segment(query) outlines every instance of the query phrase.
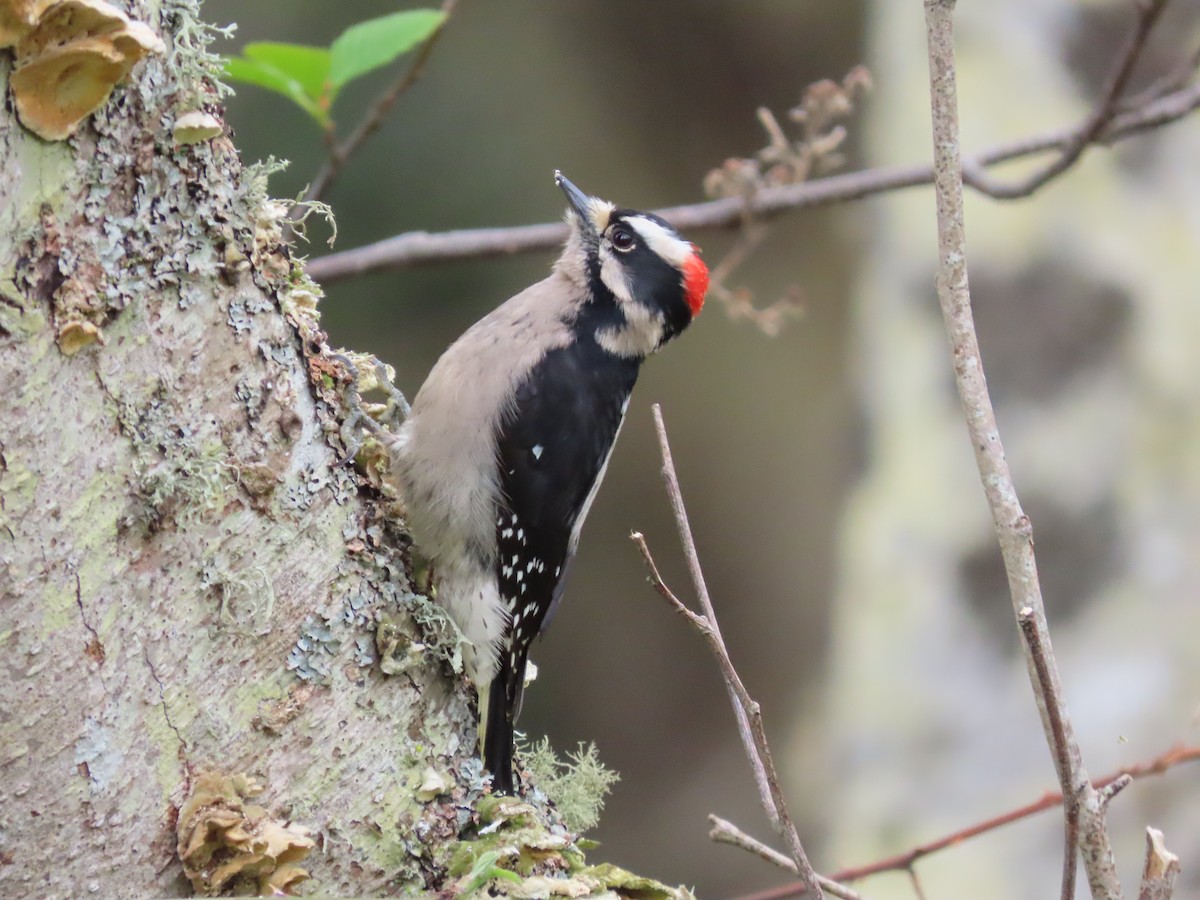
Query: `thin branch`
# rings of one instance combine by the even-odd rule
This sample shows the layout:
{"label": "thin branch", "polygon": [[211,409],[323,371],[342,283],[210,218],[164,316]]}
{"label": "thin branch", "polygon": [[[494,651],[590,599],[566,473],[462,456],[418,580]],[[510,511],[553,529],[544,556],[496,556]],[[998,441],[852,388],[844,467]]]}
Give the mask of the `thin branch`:
{"label": "thin branch", "polygon": [[[953,21],[955,0],[925,0],[928,43],[939,250],[937,292],[952,352],[954,375],[982,483],[999,542],[1015,612],[1024,635],[1027,668],[1063,794],[1067,797],[1065,825],[1068,836],[1076,835],[1074,810],[1078,810],[1078,843],[1094,898],[1121,898],[1121,889],[1104,821],[1105,801],[1090,783],[1068,713],[1050,641],[1039,582],[1030,521],[1022,509],[1002,445],[983,370],[970,303],[964,218],[962,168],[960,153]],[[1064,900],[1074,898],[1075,844],[1065,848],[1062,890]]]}
{"label": "thin branch", "polygon": [[[635,531],[630,534],[631,539],[637,546],[650,573],[649,581],[659,594],[665,598],[679,614],[689,621],[711,644],[715,641],[719,643],[719,637],[715,637],[707,619],[702,615],[697,615],[678,598],[663,581],[643,535]],[[746,750],[761,798],[772,796],[767,769],[757,751],[749,719],[727,674],[724,663],[720,663],[734,711],[740,737]],[[773,805],[769,807],[764,803],[771,824],[778,831],[780,826],[779,819]],[[722,661],[718,651],[718,662]]]}
{"label": "thin branch", "polygon": [[[1043,641],[1043,634],[1039,631],[1033,610],[1027,606],[1017,612],[1018,623],[1033,670],[1035,695],[1042,698],[1051,737],[1050,743],[1061,782],[1072,770],[1067,730],[1070,725],[1064,724],[1065,702],[1060,695],[1061,686],[1052,670],[1051,650]],[[1064,845],[1062,891],[1062,900],[1073,900],[1077,861],[1075,849],[1078,839],[1080,809],[1078,795],[1073,793],[1064,795]]]}
{"label": "thin branch", "polygon": [[[834,873],[830,877],[840,883],[852,882],[881,873],[895,871],[912,871],[919,860],[1005,826],[1057,807],[1063,803],[1063,793],[1048,791],[1036,800],[932,840],[917,845],[904,852],[867,864],[846,868]],[[1093,782],[1098,789],[1128,780],[1139,780],[1152,776],[1162,775],[1178,765],[1200,762],[1200,746],[1175,746],[1149,761],[1128,766]],[[744,896],[738,900],[778,900],[803,894],[805,890],[804,884],[795,883]]]}
{"label": "thin branch", "polygon": [[[381,269],[395,269],[553,249],[566,238],[566,227],[559,222],[524,226],[466,229],[436,233],[421,231],[404,233],[365,246],[312,259],[307,264],[307,272],[318,282],[327,283]],[[928,164],[876,168],[830,176],[794,185],[766,188],[749,198],[729,198],[667,208],[656,211],[682,230],[727,229],[742,226],[748,205],[755,218],[768,219],[795,210],[839,204],[884,193],[933,183],[933,167]],[[1200,84],[1190,84],[1115,116],[1092,142],[1109,145],[1181,119],[1200,107]],[[1077,135],[1077,127],[1053,130],[994,147],[963,163],[973,171],[1068,148]]]}
{"label": "thin branch", "polygon": [[[773,825],[784,839],[801,879],[814,898],[824,897],[818,876],[808,859],[789,813],[770,751],[759,706],[750,695],[733,665],[723,640],[699,561],[660,409],[656,403],[652,408],[663,461],[662,472],[694,589],[701,606],[699,631],[706,640],[720,668],[738,720],[739,729],[747,755],[755,771],[762,805]],[[653,577],[661,584],[661,578],[651,560],[650,569]],[[650,557],[646,548],[644,558]]]}
{"label": "thin branch", "polygon": [[907,873],[909,881],[917,900],[926,900],[926,896],[919,877],[915,870],[909,870]]}
{"label": "thin branch", "polygon": [[635,531],[631,533],[630,538],[638,548],[642,556],[644,562],[651,574],[648,579],[657,592],[667,600],[678,613],[686,619],[703,634],[708,637],[709,628],[707,620],[702,616],[697,615],[673,593],[663,580],[649,549],[643,534]]}
{"label": "thin branch", "polygon": [[768,862],[796,875],[795,863],[790,858],[745,833],[732,823],[714,814],[709,814],[709,821],[712,827],[709,833],[710,840],[735,846],[757,855]]}
{"label": "thin branch", "polygon": [[1142,107],[1170,94],[1186,88],[1200,65],[1200,46],[1196,46],[1192,52],[1173,67],[1170,71],[1156,79],[1139,93],[1120,102],[1119,111],[1124,112]]}
{"label": "thin branch", "polygon": [[1165,8],[1168,0],[1142,0],[1134,5],[1137,11],[1137,19],[1109,75],[1100,101],[1089,117],[1081,124],[1056,158],[1026,178],[1014,183],[1006,184],[994,180],[975,167],[968,167],[963,176],[967,184],[995,199],[1018,199],[1027,197],[1053,179],[1064,173],[1076,163],[1087,148],[1094,143],[1120,110],[1120,102],[1151,31]]}
{"label": "thin branch", "polygon": [[[715,842],[724,843],[741,848],[757,855],[769,862],[795,874],[797,870],[793,860],[747,834],[731,822],[715,815],[710,815],[709,820],[712,827],[708,836]],[[863,895],[828,878],[818,875],[822,888],[830,894],[843,900],[864,900]]]}
{"label": "thin branch", "polygon": [[[771,338],[779,334],[787,318],[800,316],[803,310],[798,300],[791,296],[786,296],[762,308],[756,307],[748,291],[744,289],[730,289],[725,285],[733,273],[751,257],[769,233],[769,226],[748,218],[739,238],[710,272],[709,295],[721,303],[730,319],[736,321],[740,319],[748,320],[764,334]],[[799,294],[798,289],[792,289],[791,294]]]}
{"label": "thin branch", "polygon": [[330,143],[328,157],[304,195],[302,203],[319,199],[331,185],[350,158],[367,138],[371,136],[381,125],[395,102],[415,84],[423,74],[432,51],[456,7],[458,0],[444,0],[441,9],[443,16],[442,21],[422,45],[410,66],[380,95],[354,131],[343,141]]}

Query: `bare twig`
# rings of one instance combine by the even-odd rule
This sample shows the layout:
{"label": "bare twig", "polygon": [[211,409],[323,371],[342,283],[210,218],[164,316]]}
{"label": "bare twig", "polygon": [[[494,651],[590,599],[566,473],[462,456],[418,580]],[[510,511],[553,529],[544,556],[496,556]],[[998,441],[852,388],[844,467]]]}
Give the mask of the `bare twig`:
{"label": "bare twig", "polygon": [[[766,736],[760,709],[743,684],[727,652],[699,561],[682,496],[660,408],[656,403],[652,408],[663,461],[662,472],[694,589],[702,610],[702,614],[689,616],[707,642],[720,668],[732,701],[746,753],[755,771],[762,805],[773,825],[784,839],[801,879],[814,898],[824,897],[817,874],[810,864],[786,805]],[[663,583],[640,534],[633,537],[647,560],[656,589]],[[684,605],[676,599],[673,604],[677,609]]]}
{"label": "bare twig", "polygon": [[[726,843],[748,851],[775,865],[795,874],[797,870],[793,860],[747,834],[731,822],[715,815],[710,815],[709,820],[712,827],[708,836],[715,842]],[[863,895],[828,878],[818,875],[822,888],[830,894],[843,900],[863,900]]]}
{"label": "bare twig", "polygon": [[794,874],[797,870],[792,859],[748,835],[732,823],[711,813],[709,819],[711,826],[709,837],[714,842],[730,844],[755,854],[776,866]]}
{"label": "bare twig", "polygon": [[[1067,726],[1063,719],[1065,708],[1058,681],[1051,669],[1053,662],[1050,656],[1051,651],[1043,642],[1043,635],[1039,631],[1033,609],[1024,607],[1017,612],[1018,624],[1032,664],[1035,695],[1042,699],[1039,705],[1044,708],[1050,734],[1050,744],[1061,782],[1071,771],[1071,764]],[[1073,900],[1077,861],[1074,849],[1078,840],[1080,808],[1078,795],[1064,793],[1064,847],[1062,885],[1062,900]]]}
{"label": "bare twig", "polygon": [[[781,330],[787,318],[800,316],[803,308],[793,296],[786,296],[765,307],[760,308],[755,306],[748,291],[741,289],[730,289],[725,285],[733,272],[746,262],[767,236],[769,229],[765,224],[748,219],[739,238],[710,272],[709,296],[720,302],[731,320],[745,319],[749,321],[763,333],[770,337],[776,336]],[[794,289],[791,293],[795,294],[799,291]]]}
{"label": "bare twig", "polygon": [[1152,103],[1158,99],[1185,88],[1195,75],[1196,70],[1200,65],[1200,45],[1165,74],[1158,78],[1136,95],[1122,100],[1119,105],[1119,112],[1134,110]]}
{"label": "bare twig", "polygon": [[703,634],[707,635],[708,625],[707,620],[695,613],[674,594],[664,582],[649,549],[643,534],[635,531],[631,533],[630,538],[639,549],[644,562],[651,574],[648,580],[661,596],[665,598],[679,614],[686,619]]}
{"label": "bare twig", "polygon": [[1180,871],[1180,862],[1178,856],[1165,848],[1162,831],[1148,826],[1146,837],[1146,854],[1139,892],[1139,900],[1170,900],[1173,895],[1175,881]]}
{"label": "bare twig", "polygon": [[[524,226],[458,230],[438,233],[408,232],[357,248],[316,258],[307,263],[308,273],[317,281],[327,283],[381,269],[396,269],[448,262],[538,251],[553,248],[566,239],[566,226],[558,222]],[[727,229],[742,225],[748,207],[758,219],[772,218],[793,210],[833,205],[897,190],[930,184],[934,178],[931,164],[877,168],[825,177],[799,184],[763,189],[748,200],[738,197],[668,208],[656,211],[682,230]],[[1115,116],[1092,143],[1114,143],[1179,120],[1200,107],[1200,84],[1190,84]],[[1002,163],[1056,151],[1060,153],[1074,141],[1079,130],[1073,126],[1017,140],[982,152],[965,164],[975,172]]]}
{"label": "bare twig", "polygon": [[433,50],[459,0],[444,0],[441,9],[443,16],[442,21],[422,45],[411,65],[380,95],[354,131],[343,142],[330,141],[328,158],[316,175],[304,196],[302,201],[312,201],[320,198],[338,176],[348,160],[358,149],[364,141],[378,129],[397,100],[420,79]]}
{"label": "bare twig", "polygon": [[911,887],[917,900],[926,900],[926,896],[919,877],[915,870],[910,869],[907,873]]}
{"label": "bare twig", "polygon": [[[1063,803],[1062,792],[1047,792],[1038,799],[930,841],[917,845],[902,853],[867,864],[843,869],[829,876],[839,883],[853,882],[874,875],[891,871],[913,871],[916,863],[921,859],[1002,827],[1054,808]],[[1098,789],[1127,780],[1138,780],[1151,776],[1163,774],[1178,765],[1200,761],[1200,746],[1176,746],[1147,762],[1135,764],[1108,775],[1094,782]],[[804,885],[796,883],[743,896],[738,900],[781,900],[804,893]]]}
{"label": "bare twig", "polygon": [[[1074,837],[1078,809],[1079,846],[1094,898],[1121,898],[1121,890],[1104,821],[1106,801],[1091,785],[1073,732],[1051,646],[1036,565],[1030,520],[1022,510],[1002,445],[982,366],[970,303],[964,222],[962,167],[960,154],[953,21],[955,0],[925,0],[928,43],[939,250],[937,292],[952,351],[955,379],[983,486],[996,529],[1014,607],[1023,634],[1031,683],[1066,804],[1065,826],[1069,837]],[[1074,898],[1075,845],[1065,848],[1062,891],[1063,900]]]}
{"label": "bare twig", "polygon": [[996,181],[976,167],[968,166],[964,172],[964,180],[972,187],[996,199],[1017,199],[1027,197],[1053,179],[1064,173],[1076,163],[1088,147],[1095,142],[1119,111],[1122,97],[1151,30],[1164,10],[1168,0],[1144,0],[1134,4],[1137,14],[1136,21],[1110,73],[1100,100],[1091,114],[1076,130],[1072,137],[1061,149],[1059,155],[1042,168],[1022,180],[1009,184]]}
{"label": "bare twig", "polygon": [[[769,777],[763,761],[757,751],[749,718],[730,679],[719,652],[715,651],[722,668],[741,739],[746,750],[761,798],[768,798],[772,796]],[[663,581],[643,535],[634,531],[630,537],[637,546],[650,573],[650,582],[660,594],[712,644],[720,641],[719,636],[714,636],[707,617],[695,613],[670,590]],[[779,831],[780,821],[773,802],[769,806],[764,800],[764,808],[773,827]]]}

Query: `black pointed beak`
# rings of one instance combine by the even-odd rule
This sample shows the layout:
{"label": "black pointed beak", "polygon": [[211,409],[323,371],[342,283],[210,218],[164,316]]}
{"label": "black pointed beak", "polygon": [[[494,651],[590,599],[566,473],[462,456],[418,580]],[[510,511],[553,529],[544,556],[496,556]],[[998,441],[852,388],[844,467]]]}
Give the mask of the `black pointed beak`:
{"label": "black pointed beak", "polygon": [[589,231],[595,234],[595,224],[592,217],[591,198],[584,193],[558,170],[555,170],[555,183],[563,192],[566,196],[570,206],[582,224]]}

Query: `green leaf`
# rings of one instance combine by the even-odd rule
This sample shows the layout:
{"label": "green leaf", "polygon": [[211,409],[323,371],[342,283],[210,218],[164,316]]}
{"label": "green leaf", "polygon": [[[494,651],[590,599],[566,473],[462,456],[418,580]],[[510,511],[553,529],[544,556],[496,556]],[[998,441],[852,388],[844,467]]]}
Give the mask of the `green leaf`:
{"label": "green leaf", "polygon": [[329,52],[323,49],[297,45],[260,42],[246,45],[243,56],[225,60],[225,73],[233,80],[256,85],[279,93],[292,100],[323,126],[328,123],[328,86]]}
{"label": "green leaf", "polygon": [[348,82],[390,62],[430,37],[442,23],[445,13],[427,8],[395,13],[358,23],[345,30],[331,45],[329,76],[333,95]]}
{"label": "green leaf", "polygon": [[[277,69],[301,85],[305,94],[315,102],[320,103],[329,92],[329,82],[331,55],[329,50],[317,47],[275,42],[252,42],[243,48],[244,56]],[[329,103],[322,104],[327,108]]]}

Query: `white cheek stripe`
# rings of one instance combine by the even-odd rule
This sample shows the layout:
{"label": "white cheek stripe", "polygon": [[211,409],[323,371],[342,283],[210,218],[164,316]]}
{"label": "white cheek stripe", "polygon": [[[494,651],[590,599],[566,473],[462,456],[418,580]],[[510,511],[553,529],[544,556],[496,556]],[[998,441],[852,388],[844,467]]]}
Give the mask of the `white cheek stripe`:
{"label": "white cheek stripe", "polygon": [[605,286],[612,292],[620,305],[625,306],[633,304],[632,286],[628,274],[622,265],[606,247],[602,247],[600,251],[601,265],[600,277]]}
{"label": "white cheek stripe", "polygon": [[628,224],[637,231],[650,249],[669,263],[681,269],[686,261],[694,252],[692,245],[669,231],[657,222],[642,216],[632,216],[627,219]]}

